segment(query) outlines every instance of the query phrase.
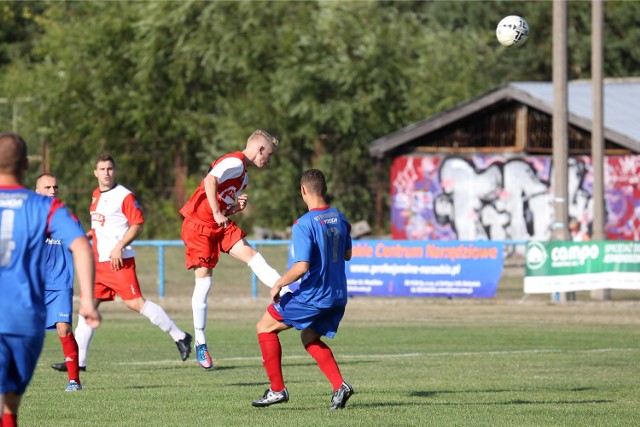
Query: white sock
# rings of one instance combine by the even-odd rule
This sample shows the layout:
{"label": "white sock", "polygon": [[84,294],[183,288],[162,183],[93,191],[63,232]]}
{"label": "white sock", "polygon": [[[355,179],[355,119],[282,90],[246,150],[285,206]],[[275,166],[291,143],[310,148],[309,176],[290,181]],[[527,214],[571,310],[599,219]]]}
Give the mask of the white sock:
{"label": "white sock", "polygon": [[94,329],[87,324],[85,318],[79,314],[78,320],[78,324],[75,330],[74,335],[79,348],[78,357],[78,362],[79,366],[86,366],[87,356],[88,350],[94,333]]}
{"label": "white sock", "polygon": [[258,252],[251,259],[247,264],[258,278],[261,281],[271,289],[280,277],[277,271],[270,266],[266,261],[262,255]]}
{"label": "white sock", "polygon": [[174,341],[178,341],[186,337],[185,332],[178,328],[173,321],[160,306],[151,301],[147,300],[140,313],[149,319],[154,325],[158,326],[161,330],[170,334]]}
{"label": "white sock", "polygon": [[[247,264],[258,278],[261,281],[270,288],[272,288],[280,277],[279,273],[269,265],[259,252],[254,255],[254,256]],[[285,286],[280,290],[280,295],[290,291],[289,287]]]}
{"label": "white sock", "polygon": [[205,344],[206,342],[205,332],[206,326],[208,305],[207,304],[207,297],[212,285],[212,277],[195,278],[195,285],[192,297],[192,309],[196,343],[201,344]]}

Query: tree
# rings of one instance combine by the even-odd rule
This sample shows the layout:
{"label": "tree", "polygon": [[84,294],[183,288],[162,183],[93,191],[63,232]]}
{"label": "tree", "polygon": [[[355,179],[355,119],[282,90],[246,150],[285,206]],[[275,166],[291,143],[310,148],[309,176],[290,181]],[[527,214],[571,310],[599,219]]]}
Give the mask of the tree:
{"label": "tree", "polygon": [[[181,219],[177,210],[206,172],[211,162],[223,153],[242,149],[249,134],[257,127],[276,133],[283,142],[270,168],[251,172],[250,209],[236,218],[244,226],[286,227],[305,210],[298,197],[299,176],[305,168],[318,167],[326,173],[333,202],[352,220],[375,222],[376,163],[368,154],[368,143],[512,80],[551,80],[551,4],[547,2],[276,2],[186,1],[178,2],[41,2],[33,18],[16,18],[26,7],[22,2],[3,3],[2,7],[13,12],[2,20],[11,31],[0,32],[0,86],[8,96],[29,95],[33,101],[27,126],[50,150],[50,169],[60,177],[65,201],[77,212],[85,212],[94,182],[92,171],[94,157],[105,151],[113,153],[121,170],[118,178],[139,196],[147,217],[146,237],[178,237]],[[606,3],[606,76],[638,75],[640,3],[610,1]],[[571,78],[588,78],[590,67],[590,5],[586,2],[569,2],[569,44]],[[527,19],[532,30],[528,43],[517,49],[501,48],[495,39],[495,26],[501,17],[516,11]]]}

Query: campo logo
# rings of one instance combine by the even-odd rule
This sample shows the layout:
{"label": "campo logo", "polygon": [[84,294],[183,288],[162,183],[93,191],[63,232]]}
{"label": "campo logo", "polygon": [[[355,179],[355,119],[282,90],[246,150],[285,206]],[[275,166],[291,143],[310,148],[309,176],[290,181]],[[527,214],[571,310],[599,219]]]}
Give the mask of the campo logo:
{"label": "campo logo", "polygon": [[526,254],[526,266],[531,270],[535,270],[540,268],[544,266],[548,258],[545,246],[540,242],[534,241],[530,241],[527,247]]}
{"label": "campo logo", "polygon": [[565,267],[580,266],[584,265],[586,260],[596,260],[599,256],[599,249],[598,245],[592,244],[570,244],[562,246],[554,247],[551,251],[552,266],[557,267]]}
{"label": "campo logo", "polygon": [[537,270],[545,266],[547,261],[551,261],[549,267],[554,268],[571,268],[583,266],[587,261],[599,259],[600,254],[600,250],[597,244],[587,243],[559,242],[546,242],[530,241],[527,247],[526,258],[526,267],[530,270]]}

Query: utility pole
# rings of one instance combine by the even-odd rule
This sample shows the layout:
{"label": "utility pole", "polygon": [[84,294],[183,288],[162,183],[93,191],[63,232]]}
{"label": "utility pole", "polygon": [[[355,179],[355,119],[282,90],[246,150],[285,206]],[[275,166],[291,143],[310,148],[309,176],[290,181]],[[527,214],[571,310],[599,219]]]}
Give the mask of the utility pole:
{"label": "utility pole", "polygon": [[[552,155],[554,186],[554,220],[552,234],[552,240],[565,241],[570,240],[567,224],[568,218],[568,172],[567,168],[568,158],[568,93],[567,36],[567,0],[553,0],[553,83],[554,97],[552,127]],[[575,300],[575,292],[559,292],[551,297],[557,297],[558,302],[566,302]]]}
{"label": "utility pole", "polygon": [[[605,217],[604,168],[604,130],[603,120],[604,116],[603,105],[603,32],[604,10],[604,0],[592,0],[592,50],[591,54],[593,118],[591,151],[593,182],[593,215],[592,240],[606,240]],[[610,289],[591,290],[591,299],[610,300]]]}

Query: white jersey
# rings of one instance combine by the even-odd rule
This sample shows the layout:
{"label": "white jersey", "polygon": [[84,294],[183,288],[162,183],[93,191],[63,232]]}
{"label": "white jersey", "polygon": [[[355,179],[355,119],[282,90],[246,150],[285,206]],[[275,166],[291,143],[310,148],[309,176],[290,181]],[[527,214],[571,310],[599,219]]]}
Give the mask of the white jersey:
{"label": "white jersey", "polygon": [[[142,224],[144,221],[140,207],[133,193],[122,185],[118,184],[111,189],[103,192],[96,188],[93,192],[90,210],[93,241],[93,250],[97,262],[105,262],[110,261],[110,254],[114,247],[124,236],[131,225]],[[123,249],[122,258],[132,258],[136,254],[130,245]]]}

